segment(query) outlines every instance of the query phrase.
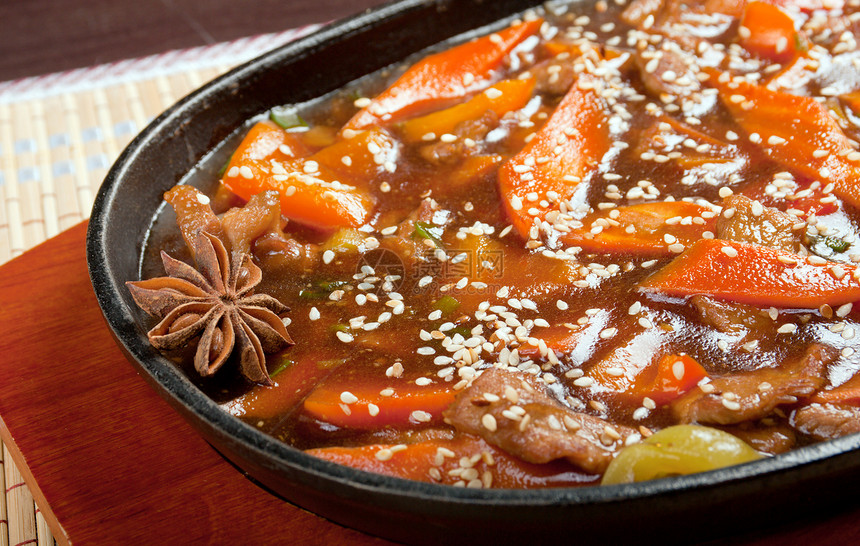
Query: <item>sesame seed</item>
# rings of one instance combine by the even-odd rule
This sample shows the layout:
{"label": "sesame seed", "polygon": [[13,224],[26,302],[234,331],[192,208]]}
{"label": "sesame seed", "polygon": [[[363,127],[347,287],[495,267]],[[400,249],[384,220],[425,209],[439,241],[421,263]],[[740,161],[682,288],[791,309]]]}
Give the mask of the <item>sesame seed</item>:
{"label": "sesame seed", "polygon": [[594,383],[594,379],[587,377],[580,377],[574,380],[573,384],[578,387],[591,387]]}
{"label": "sesame seed", "polygon": [[386,461],[391,459],[393,455],[392,451],[387,448],[383,448],[378,451],[375,454],[376,459],[382,461]]}
{"label": "sesame seed", "polygon": [[686,370],[683,362],[679,360],[673,364],[672,368],[672,372],[675,378],[679,381],[683,379]]}
{"label": "sesame seed", "polygon": [[611,327],[613,328],[607,328],[601,331],[599,335],[600,339],[607,339],[611,338],[615,336],[617,332],[617,328]]}
{"label": "sesame seed", "polygon": [[483,426],[490,432],[495,432],[497,429],[497,423],[495,417],[491,414],[487,413],[482,416],[481,422]]}
{"label": "sesame seed", "polygon": [[736,249],[732,247],[728,246],[725,246],[721,248],[721,252],[725,254],[727,256],[731,258],[733,258],[737,257],[738,253]]}
{"label": "sesame seed", "polygon": [[486,96],[490,99],[493,100],[498,98],[502,96],[503,92],[500,90],[496,88],[491,87],[485,91]]}
{"label": "sesame seed", "polygon": [[243,178],[250,180],[254,178],[254,174],[250,167],[244,165],[239,168],[239,175]]}
{"label": "sesame seed", "polygon": [[357,402],[358,398],[352,393],[348,391],[343,391],[340,395],[340,399],[343,403],[348,404],[353,404]]}
{"label": "sesame seed", "polygon": [[729,410],[736,411],[740,410],[741,406],[737,401],[729,400],[723,397],[721,400],[722,405]]}
{"label": "sesame seed", "polygon": [[428,422],[432,420],[432,415],[425,411],[419,410],[415,410],[410,414],[410,418],[415,421],[423,423]]}

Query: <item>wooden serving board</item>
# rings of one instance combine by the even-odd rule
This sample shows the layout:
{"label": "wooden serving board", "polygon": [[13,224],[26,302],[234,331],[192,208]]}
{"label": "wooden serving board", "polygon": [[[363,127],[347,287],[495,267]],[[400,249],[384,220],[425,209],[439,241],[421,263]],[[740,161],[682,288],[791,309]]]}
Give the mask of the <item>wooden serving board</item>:
{"label": "wooden serving board", "polygon": [[[139,377],[116,346],[101,315],[89,282],[85,258],[86,223],[82,223],[0,267],[0,435],[9,448],[58,540],[61,544],[198,544],[389,544],[382,540],[331,523],[279,499],[254,483],[217,453]],[[730,542],[778,545],[815,543],[860,544],[860,503],[853,501],[852,508],[825,521],[806,522],[775,530],[766,528],[757,536],[738,537]]]}
{"label": "wooden serving board", "polygon": [[89,281],[85,257],[85,222],[2,266],[0,273],[0,431],[59,542],[81,544],[214,544],[321,543],[382,544],[386,542],[331,523],[283,501],[256,485],[217,453],[143,381],[118,349],[101,315]]}

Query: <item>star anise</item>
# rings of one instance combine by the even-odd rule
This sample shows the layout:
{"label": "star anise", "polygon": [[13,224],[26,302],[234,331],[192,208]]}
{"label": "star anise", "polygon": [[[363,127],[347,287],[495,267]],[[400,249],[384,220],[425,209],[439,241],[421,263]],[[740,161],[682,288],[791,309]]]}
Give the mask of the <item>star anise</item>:
{"label": "star anise", "polygon": [[211,376],[235,353],[243,376],[256,383],[272,384],[267,370],[265,354],[280,351],[293,343],[280,316],[290,310],[270,295],[252,293],[262,278],[262,272],[247,253],[231,256],[221,239],[203,230],[197,232],[192,248],[197,269],[161,251],[161,256],[167,276],[127,283],[132,296],[139,306],[150,315],[162,320],[148,332],[149,341],[160,350],[180,349],[199,337],[193,365],[202,376]]}

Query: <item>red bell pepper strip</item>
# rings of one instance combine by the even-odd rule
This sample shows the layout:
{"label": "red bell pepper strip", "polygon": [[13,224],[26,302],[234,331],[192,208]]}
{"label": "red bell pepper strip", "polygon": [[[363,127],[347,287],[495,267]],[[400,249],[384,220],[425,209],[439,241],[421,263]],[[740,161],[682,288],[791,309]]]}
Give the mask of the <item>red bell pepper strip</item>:
{"label": "red bell pepper strip", "polygon": [[697,386],[700,381],[709,375],[696,360],[687,355],[673,355],[663,356],[656,366],[656,376],[650,381],[638,381],[635,390],[638,395],[651,398],[658,404],[666,404],[680,397]]}
{"label": "red bell pepper strip", "polygon": [[[860,207],[860,170],[855,162],[849,160],[843,151],[852,149],[849,140],[823,104],[811,97],[792,95],[784,92],[776,91],[745,81],[731,81],[728,75],[710,69],[711,77],[710,81],[719,91],[722,101],[738,123],[749,134],[757,133],[761,138],[761,144],[772,159],[811,179],[834,183],[833,191],[838,197],[856,207]],[[776,137],[777,142],[770,144],[771,137]]]}
{"label": "red bell pepper strip", "polygon": [[739,44],[752,54],[776,63],[786,63],[800,54],[798,45],[806,40],[795,29],[795,24],[793,18],[779,7],[771,3],[758,1],[747,2],[739,27],[746,29],[740,33]]}
{"label": "red bell pepper strip", "polygon": [[[499,171],[498,182],[505,210],[516,231],[524,238],[528,238],[530,230],[536,220],[543,220],[550,211],[559,208],[553,201],[570,199],[582,178],[595,168],[609,147],[609,130],[603,100],[595,89],[601,83],[594,77],[584,73],[576,81],[546,123],[518,154],[502,165]],[[555,192],[556,196],[550,200],[549,208],[539,205],[540,200],[548,199],[548,192]],[[530,194],[537,194],[538,200],[529,199]]]}
{"label": "red bell pepper strip", "polygon": [[[616,351],[613,356],[598,362],[588,372],[588,377],[594,379],[599,388],[614,396],[628,401],[633,404],[641,404],[646,396],[661,405],[669,403],[693,389],[708,374],[696,360],[687,355],[672,354],[663,356],[656,363],[636,361],[638,355],[630,354],[633,351],[653,345],[652,338],[643,337],[639,339],[634,338],[627,346]],[[622,370],[621,374],[611,368]]]}
{"label": "red bell pepper strip", "polygon": [[[589,252],[618,253],[658,257],[672,255],[671,244],[681,244],[687,246],[700,239],[705,231],[715,232],[716,214],[711,215],[709,209],[693,203],[682,201],[637,204],[595,213],[583,219],[585,228],[574,230],[560,238],[567,244],[580,247]],[[594,233],[592,225],[600,228],[599,233]]]}
{"label": "red bell pepper strip", "polygon": [[541,18],[512,26],[492,34],[426,57],[412,66],[387,89],[371,101],[369,105],[363,108],[345,125],[344,129],[359,130],[371,126],[398,121],[446,106],[450,100],[462,98],[469,93],[488,87],[490,72],[499,66],[506,55],[521,42],[538,31],[542,23]]}
{"label": "red bell pepper strip", "polygon": [[707,295],[720,299],[764,307],[817,309],[824,304],[836,306],[860,300],[860,281],[854,276],[858,269],[854,265],[830,263],[818,264],[796,254],[758,245],[733,241],[702,239],[640,284],[640,290],[680,297]]}

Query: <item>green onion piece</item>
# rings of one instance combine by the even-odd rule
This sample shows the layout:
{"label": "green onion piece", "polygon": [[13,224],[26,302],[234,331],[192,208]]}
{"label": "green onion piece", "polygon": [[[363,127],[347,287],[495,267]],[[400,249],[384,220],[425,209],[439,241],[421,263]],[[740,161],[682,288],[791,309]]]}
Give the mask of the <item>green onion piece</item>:
{"label": "green onion piece", "polygon": [[442,229],[425,222],[416,222],[414,230],[411,236],[413,239],[422,238],[431,240],[437,248],[443,248],[443,244],[440,238],[442,234]]}
{"label": "green onion piece", "polygon": [[453,337],[454,335],[459,334],[464,338],[468,339],[468,338],[472,337],[471,329],[467,327],[463,326],[457,326],[445,333],[450,336],[448,337]]}
{"label": "green onion piece", "polygon": [[294,363],[291,359],[286,357],[279,358],[279,362],[275,369],[270,373],[270,377],[274,378],[277,375],[286,369],[294,364]]}
{"label": "green onion piece", "polygon": [[308,123],[299,115],[295,107],[275,107],[270,112],[270,119],[282,128],[286,130],[302,130],[308,127]]}
{"label": "green onion piece", "polygon": [[809,48],[807,41],[803,37],[800,33],[795,33],[794,36],[795,47],[798,52],[804,53],[808,52]]}
{"label": "green onion piece", "polygon": [[231,154],[231,155],[228,159],[223,165],[220,169],[218,173],[219,178],[222,178],[226,172],[229,165],[232,160],[234,154]]}
{"label": "green onion piece", "polygon": [[830,248],[835,252],[840,253],[844,252],[850,248],[851,244],[847,241],[838,237],[832,236],[827,236],[822,239],[823,244]]}
{"label": "green onion piece", "polygon": [[319,280],[314,282],[310,288],[301,290],[299,296],[301,299],[311,301],[316,300],[327,299],[330,293],[346,284],[346,281],[333,281]]}
{"label": "green onion piece", "polygon": [[349,332],[350,329],[348,325],[344,324],[335,324],[331,326],[330,325],[330,330],[332,333],[341,332]]}
{"label": "green onion piece", "polygon": [[441,311],[446,315],[449,315],[456,311],[460,306],[460,302],[455,298],[449,295],[445,295],[434,303],[434,308]]}

